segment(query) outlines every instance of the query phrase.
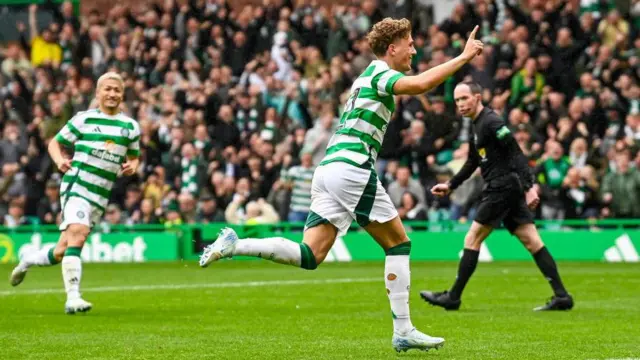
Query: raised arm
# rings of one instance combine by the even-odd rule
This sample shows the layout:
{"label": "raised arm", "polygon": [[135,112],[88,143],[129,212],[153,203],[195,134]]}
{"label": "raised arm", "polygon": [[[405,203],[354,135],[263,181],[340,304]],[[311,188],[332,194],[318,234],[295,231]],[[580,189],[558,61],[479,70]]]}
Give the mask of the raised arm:
{"label": "raised arm", "polygon": [[393,87],[393,93],[397,95],[416,95],[424,93],[438,86],[457,71],[464,65],[470,61],[478,54],[482,52],[483,47],[483,43],[475,38],[477,32],[479,27],[477,25],[469,36],[462,54],[451,60],[445,63],[432,68],[418,75],[412,76],[405,76],[396,81]]}
{"label": "raised arm", "polygon": [[36,37],[37,38],[39,34],[38,35],[37,18],[37,12],[38,6],[35,4],[33,4],[29,6],[29,13],[28,17],[29,19],[30,35],[30,39],[32,43]]}

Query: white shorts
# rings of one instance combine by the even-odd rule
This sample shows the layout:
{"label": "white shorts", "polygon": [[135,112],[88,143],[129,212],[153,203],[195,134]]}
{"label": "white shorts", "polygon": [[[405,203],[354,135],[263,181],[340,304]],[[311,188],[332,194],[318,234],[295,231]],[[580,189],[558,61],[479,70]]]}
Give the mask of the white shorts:
{"label": "white shorts", "polygon": [[62,222],[59,228],[63,232],[70,224],[80,224],[88,226],[90,228],[101,221],[102,211],[85,200],[77,196],[73,196],[67,199],[63,198],[62,201],[63,206],[62,211]]}
{"label": "white shorts", "polygon": [[397,217],[398,213],[390,198],[379,180],[375,171],[371,169],[365,169],[341,162],[335,162],[317,167],[314,173],[312,183],[310,212],[304,229],[328,222],[334,225],[338,230],[338,236],[344,235],[354,220],[361,226],[365,226],[371,222],[385,223]]}

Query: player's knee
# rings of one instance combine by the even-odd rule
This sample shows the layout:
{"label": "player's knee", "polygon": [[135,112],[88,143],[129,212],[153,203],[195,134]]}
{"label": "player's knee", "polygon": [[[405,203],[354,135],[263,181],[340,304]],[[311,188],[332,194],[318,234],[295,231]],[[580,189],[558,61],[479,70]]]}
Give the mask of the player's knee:
{"label": "player's knee", "polygon": [[64,256],[65,250],[66,252],[67,247],[66,243],[64,244],[59,244],[54,248],[53,255],[56,261],[60,262]]}
{"label": "player's knee", "polygon": [[481,246],[482,243],[484,239],[476,232],[474,231],[469,231],[465,237],[464,243],[464,247],[468,249],[475,250],[480,250]]}
{"label": "player's knee", "polygon": [[537,231],[534,226],[523,226],[515,230],[515,234],[521,242],[530,253],[535,253],[541,249],[544,245]]}
{"label": "player's knee", "polygon": [[323,261],[326,256],[326,254],[323,255],[320,250],[303,242],[300,244],[301,254],[301,265],[300,263],[301,268],[308,270],[315,270],[318,266]]}
{"label": "player's knee", "polygon": [[66,237],[68,246],[79,246],[83,245],[89,233],[89,228],[85,226],[78,225],[72,224],[66,231]]}
{"label": "player's knee", "polygon": [[528,235],[521,238],[520,239],[523,244],[525,247],[530,253],[534,253],[541,249],[544,245],[541,240],[539,236],[532,236]]}

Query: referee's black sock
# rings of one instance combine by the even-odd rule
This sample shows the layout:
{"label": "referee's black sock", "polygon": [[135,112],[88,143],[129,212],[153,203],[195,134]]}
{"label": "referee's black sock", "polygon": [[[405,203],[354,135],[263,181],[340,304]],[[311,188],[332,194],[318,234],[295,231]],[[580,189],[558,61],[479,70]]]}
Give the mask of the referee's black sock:
{"label": "referee's black sock", "polygon": [[474,272],[478,263],[479,251],[474,250],[465,248],[460,262],[457,276],[454,284],[450,291],[450,297],[454,300],[458,300],[461,296],[465,286],[470,278]]}
{"label": "referee's black sock", "polygon": [[563,284],[557,269],[557,266],[553,258],[545,246],[538,251],[533,256],[537,265],[545,277],[549,282],[556,296],[566,296],[567,292]]}

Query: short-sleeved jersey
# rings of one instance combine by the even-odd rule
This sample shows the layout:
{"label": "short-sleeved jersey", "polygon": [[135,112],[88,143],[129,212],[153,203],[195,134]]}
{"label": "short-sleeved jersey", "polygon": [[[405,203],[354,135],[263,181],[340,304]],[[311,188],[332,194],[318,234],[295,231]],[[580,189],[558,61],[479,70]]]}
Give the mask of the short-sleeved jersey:
{"label": "short-sleeved jersey", "polygon": [[314,168],[306,168],[302,166],[293,166],[287,173],[285,179],[293,183],[290,207],[292,211],[307,212],[309,211],[311,203],[311,195],[312,181],[314,172]]}
{"label": "short-sleeved jersey", "polygon": [[374,163],[380,151],[385,133],[395,107],[393,87],[396,82],[405,75],[390,68],[384,61],[374,60],[355,81],[351,88],[350,96],[347,101],[337,130],[329,142],[325,156],[320,165],[336,162],[343,162],[358,166]]}
{"label": "short-sleeved jersey", "polygon": [[77,113],[60,131],[54,138],[64,146],[74,150],[71,168],[63,177],[61,187],[61,198],[78,197],[83,198],[92,205],[103,211],[108,203],[112,188],[123,163],[127,161],[127,157],[138,157],[140,150],[139,144],[140,130],[138,123],[131,118],[121,113],[111,116],[96,109]]}

